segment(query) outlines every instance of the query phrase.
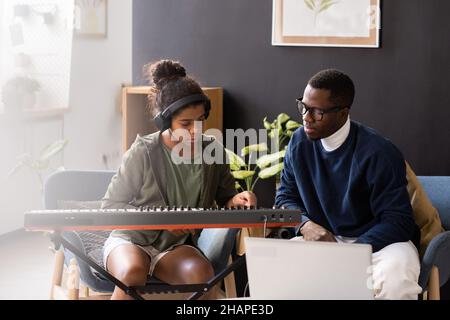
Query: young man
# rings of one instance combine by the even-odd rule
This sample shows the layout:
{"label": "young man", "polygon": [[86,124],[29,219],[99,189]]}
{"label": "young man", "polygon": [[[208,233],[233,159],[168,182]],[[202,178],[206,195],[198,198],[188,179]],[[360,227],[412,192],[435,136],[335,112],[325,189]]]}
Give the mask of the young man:
{"label": "young man", "polygon": [[297,99],[298,109],[303,118],[304,126],[295,132],[288,147],[284,162],[281,184],[276,197],[276,205],[291,208],[298,208],[304,211],[303,221],[296,232],[307,241],[352,242],[370,244],[373,249],[373,274],[375,299],[417,299],[421,289],[417,282],[420,270],[419,256],[416,247],[420,237],[420,232],[414,221],[407,189],[405,161],[399,150],[389,141],[370,128],[350,120],[349,113],[354,99],[355,91],[353,82],[345,73],[329,68],[318,73],[310,79],[302,97]]}

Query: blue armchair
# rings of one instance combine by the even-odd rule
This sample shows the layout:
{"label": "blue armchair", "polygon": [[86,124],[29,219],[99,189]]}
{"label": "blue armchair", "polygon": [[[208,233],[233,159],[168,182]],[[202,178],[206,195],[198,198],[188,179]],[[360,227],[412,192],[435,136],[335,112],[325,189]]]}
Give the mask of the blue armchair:
{"label": "blue armchair", "polygon": [[417,176],[434,207],[438,210],[443,228],[447,230],[434,237],[428,246],[422,259],[421,266],[421,272],[419,278],[419,285],[422,287],[423,291],[428,293],[428,299],[435,300],[440,298],[440,287],[444,285],[450,278],[450,176]]}
{"label": "blue armchair", "polygon": [[[44,203],[45,209],[72,209],[87,208],[92,209],[100,207],[100,203],[115,172],[111,171],[62,171],[49,176],[44,186]],[[52,286],[51,299],[59,298],[80,299],[78,284],[80,282],[85,285],[85,297],[89,295],[89,289],[96,293],[112,293],[114,285],[67,249],[63,248],[56,252],[56,256]],[[199,247],[211,261],[216,274],[224,270],[228,263],[233,247],[238,229],[203,229],[198,242]],[[94,232],[66,232],[62,235],[77,249],[102,266],[102,251],[104,242],[109,235],[109,231],[98,231]],[[76,288],[69,288],[68,298],[64,293],[68,290],[63,289],[62,280],[65,266],[65,271],[72,269],[72,274],[68,275],[70,284],[76,283]],[[235,291],[234,284],[234,278],[225,279],[225,290],[229,289],[227,296],[233,296]],[[150,278],[149,283],[157,280]]]}

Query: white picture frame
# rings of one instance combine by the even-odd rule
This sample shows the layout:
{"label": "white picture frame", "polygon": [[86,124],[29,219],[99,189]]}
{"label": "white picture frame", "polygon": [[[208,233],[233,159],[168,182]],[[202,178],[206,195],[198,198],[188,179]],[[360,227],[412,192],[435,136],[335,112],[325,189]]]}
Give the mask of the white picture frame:
{"label": "white picture frame", "polygon": [[108,16],[107,18],[108,0],[75,0],[74,27],[74,31],[75,35],[85,37],[98,37],[103,38],[107,37],[107,32]]}
{"label": "white picture frame", "polygon": [[381,0],[273,0],[272,41],[272,46],[301,46],[324,47],[347,47],[378,48],[380,44],[381,15],[380,4]]}

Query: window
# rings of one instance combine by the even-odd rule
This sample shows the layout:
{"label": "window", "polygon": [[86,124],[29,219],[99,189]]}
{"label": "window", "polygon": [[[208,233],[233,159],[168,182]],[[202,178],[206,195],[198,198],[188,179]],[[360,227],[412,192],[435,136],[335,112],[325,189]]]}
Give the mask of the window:
{"label": "window", "polygon": [[54,114],[56,110],[58,112],[68,109],[72,44],[74,1],[46,0],[2,0],[0,5],[1,23],[0,30],[1,56],[1,101],[0,108],[4,113],[23,114]]}

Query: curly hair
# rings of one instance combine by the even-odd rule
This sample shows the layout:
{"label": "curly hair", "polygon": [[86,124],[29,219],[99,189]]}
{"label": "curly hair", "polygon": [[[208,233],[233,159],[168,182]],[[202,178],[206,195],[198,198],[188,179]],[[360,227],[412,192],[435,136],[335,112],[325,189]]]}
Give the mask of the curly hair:
{"label": "curly hair", "polygon": [[198,83],[192,78],[188,76],[184,67],[179,62],[166,59],[144,65],[144,73],[148,82],[155,86],[148,96],[149,106],[151,112],[155,115],[162,111],[174,102],[186,96],[197,94],[203,94],[203,91]]}

